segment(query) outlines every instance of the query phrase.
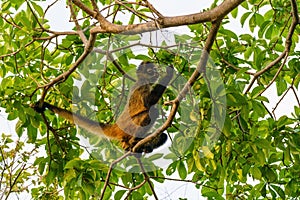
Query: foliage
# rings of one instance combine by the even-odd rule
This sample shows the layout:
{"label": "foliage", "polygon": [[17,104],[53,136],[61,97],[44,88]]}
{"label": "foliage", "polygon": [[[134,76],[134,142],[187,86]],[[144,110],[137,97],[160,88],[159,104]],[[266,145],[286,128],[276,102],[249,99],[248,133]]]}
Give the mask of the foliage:
{"label": "foliage", "polygon": [[[0,180],[1,198],[5,199],[14,193],[28,192],[33,199],[145,199],[152,197],[158,199],[155,186],[168,180],[187,182],[194,185],[207,199],[292,199],[300,196],[300,103],[299,98],[300,66],[299,35],[299,0],[267,1],[243,1],[224,18],[214,41],[207,41],[214,27],[214,20],[197,23],[187,23],[190,32],[186,34],[172,33],[172,29],[162,30],[147,35],[139,33],[166,27],[179,26],[181,22],[168,25],[162,23],[164,17],[147,1],[93,1],[68,1],[70,16],[75,25],[72,30],[54,31],[46,17],[53,13],[56,1],[50,4],[27,0],[23,1],[5,1],[1,2],[0,35],[0,105],[7,114],[7,120],[16,120],[15,132],[19,138],[27,137],[25,143],[3,134],[1,139]],[[96,137],[47,111],[41,115],[35,112],[30,105],[41,99],[103,123],[112,123],[124,106],[129,89],[133,82],[135,69],[140,60],[154,60],[160,64],[160,72],[164,74],[166,65],[173,64],[177,72],[176,77],[164,95],[163,102],[170,102],[185,94],[168,130],[169,142],[162,150],[140,158],[125,153],[119,148],[117,143]],[[278,116],[277,109],[288,97],[288,93],[297,102],[291,115]],[[88,12],[96,8],[96,2],[104,16],[115,25],[125,25],[131,32],[124,32],[123,26],[105,26],[106,22]],[[165,123],[169,118],[166,113],[172,113],[172,105],[160,105],[162,118],[158,121],[155,130]],[[203,49],[211,54],[204,73],[197,73]],[[240,25],[250,30],[240,33],[227,25],[233,20],[238,20]],[[182,93],[182,88],[189,80],[192,84],[190,93]],[[173,35],[175,45],[166,40],[156,42],[167,35]],[[268,93],[271,87],[276,88],[278,101]],[[210,9],[217,8],[222,1],[215,1]],[[274,100],[276,105],[271,110],[267,105]],[[127,26],[147,22],[149,26]],[[168,166],[158,166],[157,162],[166,162]],[[207,42],[214,42],[211,48],[207,49]],[[294,105],[284,105],[289,108]]]}
{"label": "foliage", "polygon": [[0,165],[1,173],[0,177],[1,183],[0,181],[1,194],[0,199],[6,199],[10,196],[16,195],[20,195],[24,191],[29,192],[31,184],[38,181],[34,174],[38,169],[32,164],[32,160],[31,156],[36,156],[37,151],[37,147],[28,147],[25,151],[25,143],[18,140],[13,140],[10,135],[1,134],[0,159]]}

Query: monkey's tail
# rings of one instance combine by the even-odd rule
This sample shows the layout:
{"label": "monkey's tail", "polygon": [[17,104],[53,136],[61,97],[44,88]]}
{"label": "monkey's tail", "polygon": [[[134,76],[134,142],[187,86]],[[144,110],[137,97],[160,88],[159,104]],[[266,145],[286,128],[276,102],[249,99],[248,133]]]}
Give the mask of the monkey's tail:
{"label": "monkey's tail", "polygon": [[57,107],[48,103],[44,102],[44,106],[55,113],[72,123],[76,124],[82,128],[96,135],[101,136],[108,136],[104,133],[110,128],[110,125],[108,124],[104,124],[91,120],[87,118],[71,112],[67,110]]}

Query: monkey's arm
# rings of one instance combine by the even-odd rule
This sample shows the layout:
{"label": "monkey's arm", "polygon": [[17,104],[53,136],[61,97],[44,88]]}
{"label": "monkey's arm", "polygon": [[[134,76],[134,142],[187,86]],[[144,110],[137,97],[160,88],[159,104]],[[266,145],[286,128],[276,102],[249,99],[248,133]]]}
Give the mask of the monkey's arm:
{"label": "monkey's arm", "polygon": [[167,67],[167,75],[162,78],[153,88],[151,91],[149,99],[149,105],[151,106],[156,104],[163,94],[171,80],[173,76],[174,72],[174,70],[173,65],[169,65],[171,66]]}

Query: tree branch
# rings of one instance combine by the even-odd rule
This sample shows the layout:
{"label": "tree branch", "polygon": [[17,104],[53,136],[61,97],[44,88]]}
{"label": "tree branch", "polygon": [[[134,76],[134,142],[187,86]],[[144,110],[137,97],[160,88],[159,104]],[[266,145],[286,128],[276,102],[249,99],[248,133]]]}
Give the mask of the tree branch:
{"label": "tree branch", "polygon": [[272,79],[264,89],[259,92],[257,96],[259,96],[263,93],[271,86],[278,76],[279,74],[282,70],[287,60],[288,56],[288,54],[286,54],[284,58],[284,60],[282,64],[281,65]]}
{"label": "tree branch", "polygon": [[149,174],[147,174],[142,162],[141,163],[141,159],[137,157],[138,158],[136,158],[141,169],[146,182],[148,182],[150,188],[152,192],[155,199],[157,200],[159,199],[155,191],[148,175]]}
{"label": "tree branch", "polygon": [[258,78],[261,75],[273,67],[281,61],[281,60],[289,55],[290,50],[292,43],[292,37],[295,31],[296,27],[300,22],[299,21],[299,14],[297,6],[296,0],[291,0],[292,9],[292,13],[293,19],[287,36],[285,44],[285,49],[280,56],[279,56],[273,61],[263,69],[255,73],[253,78],[245,92],[244,92],[245,94],[249,92],[254,83]]}
{"label": "tree branch", "polygon": [[73,6],[71,2],[71,0],[68,1],[68,2],[70,9],[71,16],[75,24],[75,26],[77,30],[77,32],[81,39],[84,45],[87,45],[87,41],[88,41],[82,30],[80,25],[79,24],[77,19],[76,16]]}
{"label": "tree branch", "polygon": [[240,4],[245,0],[226,0],[218,6],[208,11],[193,14],[178,16],[166,17],[162,17],[162,15],[157,19],[149,22],[137,24],[127,25],[122,25],[114,24],[110,22],[103,17],[100,12],[97,12],[88,7],[83,3],[79,0],[72,0],[72,2],[85,12],[100,22],[100,26],[91,29],[91,33],[112,33],[131,34],[135,34],[139,33],[152,31],[157,30],[163,28],[174,27],[183,25],[187,25],[200,23],[207,22],[212,22],[221,19],[225,16]]}
{"label": "tree branch", "polygon": [[40,87],[44,88],[41,99],[41,102],[42,104],[45,97],[48,90],[55,84],[68,78],[78,67],[84,60],[94,48],[94,44],[96,40],[96,34],[90,34],[90,37],[85,47],[85,49],[83,53],[69,69],[57,77],[47,84],[46,84]]}
{"label": "tree branch", "polygon": [[111,173],[113,169],[113,168],[116,164],[124,159],[129,156],[132,155],[132,152],[128,152],[124,154],[124,155],[117,159],[113,162],[111,164],[107,174],[103,188],[100,199],[101,200],[104,198],[104,195],[107,187],[109,183],[109,178],[110,180]]}

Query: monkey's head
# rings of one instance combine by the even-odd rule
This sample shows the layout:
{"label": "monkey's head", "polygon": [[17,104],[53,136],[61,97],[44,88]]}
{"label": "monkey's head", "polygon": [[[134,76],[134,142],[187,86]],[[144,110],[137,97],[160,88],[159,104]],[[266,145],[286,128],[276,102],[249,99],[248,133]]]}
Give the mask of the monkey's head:
{"label": "monkey's head", "polygon": [[156,82],[159,77],[159,73],[157,72],[157,68],[155,64],[151,62],[147,61],[143,61],[139,66],[137,69],[137,77],[139,81],[145,82],[152,83]]}

